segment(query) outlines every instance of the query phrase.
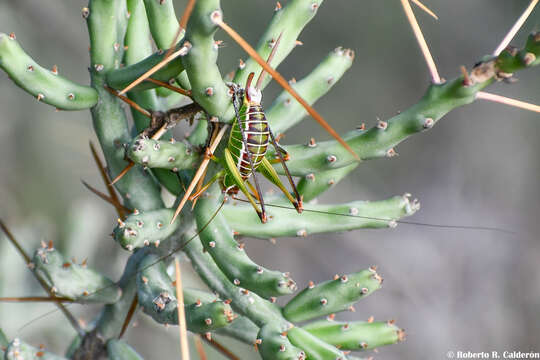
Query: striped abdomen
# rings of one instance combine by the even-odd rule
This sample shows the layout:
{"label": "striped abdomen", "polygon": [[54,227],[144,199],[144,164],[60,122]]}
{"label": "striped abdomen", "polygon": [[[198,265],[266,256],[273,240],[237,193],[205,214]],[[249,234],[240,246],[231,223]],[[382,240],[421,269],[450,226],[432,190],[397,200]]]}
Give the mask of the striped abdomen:
{"label": "striped abdomen", "polygon": [[[228,148],[232,155],[236,163],[237,168],[245,181],[260,164],[266,153],[269,141],[269,130],[267,121],[261,105],[259,104],[250,104],[249,106],[243,105],[239,112],[239,118],[233,124],[229,139]],[[242,140],[242,135],[239,126],[242,126],[247,142],[249,151],[252,156],[253,169],[252,170],[247,151]]]}

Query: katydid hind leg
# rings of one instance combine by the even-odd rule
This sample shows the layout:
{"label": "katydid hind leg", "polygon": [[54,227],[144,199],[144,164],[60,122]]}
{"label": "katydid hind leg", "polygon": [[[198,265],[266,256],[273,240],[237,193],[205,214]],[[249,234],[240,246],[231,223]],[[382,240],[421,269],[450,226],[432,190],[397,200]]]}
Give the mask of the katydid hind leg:
{"label": "katydid hind leg", "polygon": [[300,201],[296,198],[292,196],[288,189],[283,185],[279,176],[268,159],[264,158],[257,170],[262,174],[273,184],[278,187],[291,203],[298,212],[301,213],[303,209],[301,199],[300,197]]}
{"label": "katydid hind leg", "polygon": [[299,193],[297,189],[294,181],[286,164],[285,160],[283,156],[284,154],[288,157],[288,153],[278,144],[270,127],[270,125],[268,128],[270,136],[271,142],[278,156],[279,160],[282,165],[285,172],[287,178],[292,188],[297,201],[294,205],[298,212],[301,213],[303,209],[302,198]]}

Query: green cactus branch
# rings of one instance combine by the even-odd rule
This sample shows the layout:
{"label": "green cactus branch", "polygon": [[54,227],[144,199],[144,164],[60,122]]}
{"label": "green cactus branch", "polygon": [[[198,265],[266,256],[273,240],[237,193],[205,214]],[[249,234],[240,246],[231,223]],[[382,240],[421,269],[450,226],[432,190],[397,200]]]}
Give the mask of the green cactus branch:
{"label": "green cactus branch", "polygon": [[124,50],[124,38],[129,16],[125,2],[118,2],[102,0],[90,0],[88,8],[83,8],[83,16],[87,21],[89,31],[91,67],[95,69],[97,73],[106,73],[111,70],[119,68],[122,61]]}
{"label": "green cactus branch", "polygon": [[[165,50],[169,47],[177,33],[178,25],[174,11],[172,1],[162,1],[158,2],[149,0],[136,6],[141,6],[145,8],[149,18],[144,15],[144,21],[150,26],[149,30],[157,45],[161,49],[153,54],[146,54],[144,58],[139,60],[135,63],[129,63],[127,67],[110,71],[107,75],[107,82],[109,86],[117,90],[121,90],[163,60],[166,54]],[[162,81],[167,82],[172,79],[177,78],[182,87],[189,90],[191,87],[180,58],[175,58],[158,71],[152,75],[152,78]],[[159,87],[155,84],[147,81],[136,86],[132,91],[139,91]],[[138,41],[147,41],[144,36],[137,36]],[[128,50],[137,51],[141,51],[137,48],[133,48],[128,45]],[[182,42],[175,49],[180,50]],[[142,30],[149,28],[147,24]],[[142,18],[141,14],[137,14],[138,17]],[[132,17],[136,12],[131,12]]]}
{"label": "green cactus branch", "polygon": [[306,324],[302,328],[320,339],[325,341],[330,344],[337,346],[341,349],[346,350],[365,350],[377,348],[381,346],[393,344],[404,340],[405,335],[404,331],[395,325],[393,321],[381,322],[364,321],[346,322],[339,322],[331,320],[322,320]]}
{"label": "green cactus branch", "polygon": [[258,335],[257,346],[261,356],[264,360],[271,359],[279,360],[305,359],[305,352],[301,349],[292,345],[287,337],[284,329],[272,323],[269,323],[261,328]]}
{"label": "green cactus branch", "polygon": [[[163,60],[166,55],[165,51],[173,40],[178,28],[178,23],[175,16],[172,1],[145,1],[143,2],[128,2],[130,21],[135,24],[132,31],[133,35],[129,36],[129,29],[126,38],[127,51],[135,55],[136,59],[128,59],[125,67],[110,71],[107,75],[107,84],[114,89],[121,90]],[[155,79],[166,82],[176,77],[184,70],[180,58],[175,58],[152,76]],[[155,88],[159,86],[150,82],[143,82],[134,88],[132,92]],[[149,45],[148,38],[150,31],[160,50],[152,54]]]}
{"label": "green cactus branch", "polygon": [[216,333],[234,338],[240,341],[250,345],[255,344],[259,330],[259,327],[246,317],[240,316],[227,326],[217,330]]}
{"label": "green cactus branch", "polygon": [[200,161],[200,158],[189,144],[172,140],[167,141],[150,139],[142,137],[137,137],[128,148],[127,156],[134,162],[148,167],[152,169],[164,169],[176,171],[182,170],[191,169]]}
{"label": "green cactus branch", "polygon": [[[198,162],[200,158],[188,143],[181,142],[177,142],[171,137],[169,141],[148,139],[141,137],[137,137],[127,148],[127,155],[133,162],[149,168],[163,186],[173,194],[178,195],[183,191],[180,183],[175,173],[183,170],[192,169]],[[165,138],[170,136],[166,134]]]}
{"label": "green cactus branch", "polygon": [[[161,50],[167,50],[176,39],[179,27],[178,18],[175,13],[173,1],[169,0],[153,1],[155,0],[144,0],[144,3],[146,10],[152,36],[157,46]],[[180,72],[175,77],[182,88],[190,90],[191,86],[182,65],[180,63]],[[179,39],[183,39],[185,32],[183,29],[180,34]],[[161,88],[160,90],[167,94],[169,90]]]}
{"label": "green cactus branch", "polygon": [[281,237],[290,237],[297,236],[304,237],[312,234],[344,231],[363,228],[372,228],[395,227],[400,218],[414,214],[419,208],[417,201],[411,202],[408,194],[401,196],[397,196],[381,201],[357,201],[336,205],[309,204],[305,205],[303,214],[298,214],[294,208],[281,197],[274,200],[268,200],[268,208],[269,222],[261,225],[257,215],[249,204],[227,204],[223,210],[224,217],[235,233],[240,235],[265,239]]}
{"label": "green cactus branch", "polygon": [[202,106],[209,115],[217,118],[221,121],[228,122],[234,117],[229,89],[222,79],[219,68],[216,63],[218,52],[218,47],[213,37],[218,27],[211,21],[211,14],[216,11],[221,11],[219,0],[197,1],[190,19],[185,37],[184,46],[188,43],[189,51],[186,55],[182,57],[182,61],[191,85],[192,96],[195,102]]}
{"label": "green cactus branch", "polygon": [[208,121],[205,117],[201,117],[198,122],[194,129],[191,133],[187,138],[189,144],[202,148],[205,144],[208,136]]}
{"label": "green cactus branch", "polygon": [[14,34],[8,35],[0,32],[0,66],[10,77],[17,85],[41,101],[62,110],[79,110],[91,108],[97,103],[98,96],[96,91],[91,87],[77,84],[59,75],[56,66],[51,70],[46,69],[41,66],[28,55],[24,51],[17,41]]}
{"label": "green cactus branch", "polygon": [[[264,268],[254,263],[246,254],[242,247],[234,240],[233,233],[226,219],[222,213],[217,213],[214,218],[199,235],[205,249],[212,257],[218,266],[228,278],[231,281],[236,285],[255,292],[264,298],[268,298],[292,293],[296,289],[296,284],[288,275],[278,271],[272,271]],[[213,211],[219,203],[216,198],[221,199],[214,190],[213,197],[200,198],[195,209],[195,215],[198,227],[199,228],[207,224],[213,215]],[[254,223],[259,223],[256,218]]]}
{"label": "green cactus branch", "polygon": [[117,302],[121,295],[121,289],[117,286],[109,279],[94,270],[89,268],[84,264],[80,265],[65,259],[63,255],[53,247],[50,247],[45,244],[36,251],[32,261],[34,271],[37,277],[44,281],[56,296],[68,298],[78,302],[87,303],[104,303],[111,304]]}
{"label": "green cactus branch", "polygon": [[294,327],[287,332],[287,336],[291,343],[301,349],[306,353],[307,359],[347,359],[347,358],[344,352],[332,345],[322,340],[303,329],[299,327]]}
{"label": "green cactus branch", "polygon": [[[530,34],[523,49],[520,50],[514,47],[510,46],[503,50],[499,56],[491,60],[495,62],[494,64],[495,72],[501,71],[507,74],[511,74],[519,70],[529,67],[540,65],[540,32],[537,31]],[[485,60],[484,63],[490,63],[490,60]]]}
{"label": "green cactus branch", "polygon": [[308,320],[330,314],[347,310],[360,299],[364,298],[380,288],[382,283],[382,279],[374,267],[353,274],[338,276],[333,280],[315,285],[310,282],[310,285],[291,299],[283,309],[283,316],[290,321],[295,322]]}
{"label": "green cactus branch", "polygon": [[[275,54],[272,63],[272,67],[275,68],[284,60],[299,43],[297,41],[299,35],[304,28],[316,14],[323,0],[293,0],[287,2],[286,6],[282,8],[279,4],[275,10],[272,20],[259,40],[255,49],[260,56],[264,59],[268,57],[277,38],[281,35],[280,45]],[[254,59],[249,58],[238,69],[233,80],[236,84],[244,84],[249,73],[253,72],[257,74],[261,71],[261,67]],[[263,89],[271,80],[268,76],[263,83]]]}
{"label": "green cactus branch", "polygon": [[[134,64],[118,69],[111,71],[107,74],[107,85],[114,89],[119,90],[124,88],[154,66],[163,60],[166,54],[164,51],[159,51]],[[181,59],[179,58],[173,60],[161,69],[152,75],[152,78],[162,81],[167,82],[171,79],[179,75],[183,70]],[[145,81],[135,87],[132,91],[138,91],[155,88],[159,85],[146,81]]]}
{"label": "green cactus branch", "polygon": [[[329,53],[323,61],[304,78],[291,86],[311,105],[328,92],[337,82],[351,66],[354,58],[354,54],[350,49],[337,48]],[[278,135],[283,133],[293,126],[300,122],[307,114],[306,110],[286,91],[283,91],[273,102],[266,112],[267,118],[272,127],[274,134]]]}
{"label": "green cactus branch", "polygon": [[144,7],[145,7],[152,36],[159,49],[163,50],[167,50],[171,44],[175,40],[175,36],[179,28],[178,19],[175,13],[173,1],[171,0],[158,1],[150,0],[144,0]]}
{"label": "green cactus branch", "polygon": [[122,247],[129,251],[151,245],[158,247],[162,241],[171,236],[179,226],[179,222],[170,223],[173,216],[174,210],[165,208],[150,211],[138,212],[131,214],[123,221],[119,219],[118,224],[113,231],[113,237]]}
{"label": "green cactus branch", "polygon": [[[112,76],[119,71],[125,71],[139,62],[144,60],[150,55],[152,55],[152,45],[149,38],[150,36],[149,24],[145,12],[145,7],[142,0],[127,0],[127,9],[130,15],[126,31],[125,42],[125,50],[123,60],[125,67],[115,70],[110,71],[107,75],[107,79],[110,87],[116,88],[110,81]],[[142,92],[136,91],[129,95],[151,94],[155,94],[155,91],[146,91]],[[157,99],[153,98],[152,105],[157,105]],[[161,110],[156,107],[152,107],[151,110]],[[150,84],[158,86],[152,83],[144,83],[139,86],[146,84]],[[146,108],[146,104],[140,104],[141,106]]]}

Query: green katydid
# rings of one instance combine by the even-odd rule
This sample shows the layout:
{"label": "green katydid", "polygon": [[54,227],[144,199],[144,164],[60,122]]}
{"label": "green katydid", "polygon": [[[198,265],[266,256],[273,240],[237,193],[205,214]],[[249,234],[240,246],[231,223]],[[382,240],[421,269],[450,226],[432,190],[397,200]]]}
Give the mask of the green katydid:
{"label": "green katydid", "polygon": [[[194,200],[201,194],[214,182],[219,180],[223,190],[228,193],[236,194],[239,190],[245,195],[254,208],[263,223],[267,221],[264,201],[256,173],[258,171],[281,190],[298,211],[302,212],[302,201],[285,163],[284,157],[285,151],[278,145],[267,121],[261,104],[262,96],[260,88],[266,71],[262,70],[255,86],[252,85],[254,73],[249,74],[245,89],[240,88],[236,84],[231,85],[236,118],[232,125],[227,146],[221,159],[214,156],[213,152],[222,137],[213,141],[213,149],[209,149],[207,157],[194,177],[178,207],[172,220],[173,222],[188,199]],[[295,196],[293,197],[282,183],[269,160],[265,156],[270,141],[274,145],[279,160],[282,164]],[[193,190],[204,174],[209,159],[219,162],[223,167],[207,184],[201,187],[194,196],[190,197]],[[267,62],[271,61],[279,44],[281,35],[275,43]],[[255,187],[248,181],[252,174],[255,183]],[[261,207],[256,203],[257,199]]]}

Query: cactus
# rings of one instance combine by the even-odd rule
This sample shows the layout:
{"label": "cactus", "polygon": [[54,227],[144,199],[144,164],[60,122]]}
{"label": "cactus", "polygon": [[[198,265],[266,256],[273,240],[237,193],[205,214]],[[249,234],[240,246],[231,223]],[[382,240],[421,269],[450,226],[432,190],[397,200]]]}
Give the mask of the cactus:
{"label": "cactus", "polygon": [[[276,297],[295,293],[296,284],[289,273],[265,268],[251,260],[235,237],[239,235],[269,239],[369,228],[394,227],[402,218],[415,214],[420,205],[407,194],[375,202],[359,201],[330,205],[311,202],[354,170],[364,160],[395,156],[394,147],[410,136],[428,130],[450,111],[478,100],[494,98],[481,90],[496,81],[509,78],[514,73],[540,64],[540,33],[531,33],[522,49],[507,48],[481,60],[476,66],[455,79],[442,82],[427,55],[433,80],[422,99],[408,109],[368,130],[364,125],[342,136],[357,158],[338,140],[284,146],[289,158],[286,163],[292,175],[300,177],[297,189],[307,203],[302,214],[295,213],[282,195],[267,199],[269,222],[262,225],[250,205],[226,198],[214,184],[197,200],[192,212],[184,210],[174,222],[174,208],[166,207],[161,195],[162,187],[179,196],[194,176],[193,168],[205,157],[204,145],[208,142],[212,123],[230,124],[235,118],[228,84],[216,62],[220,49],[213,36],[220,27],[222,14],[219,0],[197,0],[185,30],[179,27],[172,0],[92,0],[83,10],[90,36],[90,85],[80,85],[42,67],[22,50],[14,35],[0,34],[0,66],[16,84],[42,102],[64,110],[91,109],[93,125],[107,164],[108,182],[130,166],[134,167],[110,187],[110,196],[102,196],[121,210],[111,236],[123,249],[132,252],[120,280],[116,283],[92,269],[66,260],[66,256],[50,245],[42,244],[29,265],[54,302],[102,303],[102,313],[78,334],[68,352],[70,359],[93,358],[106,354],[110,359],[140,359],[136,344],[129,345],[120,339],[135,310],[140,308],[159,324],[179,324],[178,307],[185,310],[188,331],[210,337],[212,333],[225,335],[255,346],[263,359],[355,359],[348,351],[366,350],[403,341],[405,333],[392,322],[333,322],[333,313],[345,311],[382,286],[382,278],[373,267],[309,286],[279,306]],[[289,0],[284,8],[278,3],[271,21],[255,48],[266,59],[279,37],[280,41],[271,65],[277,67],[296,47],[298,35],[316,14],[323,0]],[[311,105],[329,91],[353,64],[354,51],[339,47],[329,53],[310,74],[290,86]],[[266,111],[274,132],[279,135],[300,122],[308,112],[288,91],[281,93]],[[213,293],[185,287],[176,297],[175,284],[167,271],[171,259],[182,251],[188,256],[195,271]],[[0,354],[7,359],[63,359],[14,339],[10,343],[0,330]],[[135,129],[130,129],[121,100],[115,94],[164,61],[168,63],[152,75],[152,81],[144,81],[129,90],[126,100],[146,110],[131,108]],[[169,129],[182,119],[193,120],[196,113],[198,120],[195,131],[183,141],[176,141]],[[242,86],[251,72],[260,73],[260,63],[249,57],[229,79]],[[175,105],[192,100],[190,111]],[[299,323],[328,315],[330,320]],[[212,176],[219,171],[216,163],[207,170]],[[165,130],[160,138],[153,136],[162,124]],[[408,0],[401,0],[411,20]],[[272,161],[277,154],[271,151],[265,156]],[[150,35],[159,50],[153,53]],[[166,57],[172,52],[179,55],[170,61]],[[276,172],[283,173],[281,166],[275,165]],[[119,205],[115,190],[123,202]]]}
{"label": "cactus", "polygon": [[54,248],[43,243],[43,246],[36,251],[32,262],[32,268],[38,278],[42,280],[55,295],[59,297],[64,297],[79,302],[94,302],[111,304],[116,302],[121,295],[121,291],[119,287],[109,279],[105,277],[95,270],[89,269],[85,263],[80,265],[66,260],[61,253]]}
{"label": "cactus", "polygon": [[374,291],[379,289],[383,280],[377,273],[375,268],[372,268],[353,274],[338,276],[333,280],[316,285],[311,284],[287,303],[283,310],[283,314],[286,319],[297,322],[311,319],[317,317],[346,310],[360,299],[369,295]]}
{"label": "cactus", "polygon": [[[174,287],[173,282],[167,273],[165,266],[157,255],[149,255],[142,260],[139,265],[140,270],[137,277],[137,298],[144,311],[154,318],[158,323],[178,324],[177,301],[174,295]],[[188,329],[195,333],[206,333],[224,327],[234,320],[235,317],[228,304],[222,301],[216,301],[215,297],[204,292],[190,289],[184,289],[184,298],[186,303],[187,325]]]}
{"label": "cactus", "polygon": [[385,345],[393,344],[399,341],[403,340],[404,332],[395,325],[393,321],[383,322],[375,322],[371,319],[365,322],[353,322],[349,323],[343,322],[338,322],[331,319],[309,323],[302,327],[306,331],[331,344],[345,350],[363,350],[375,348]]}

